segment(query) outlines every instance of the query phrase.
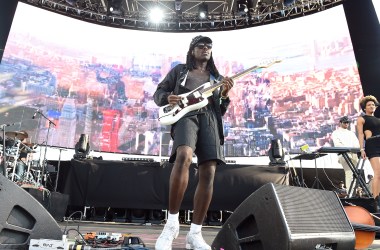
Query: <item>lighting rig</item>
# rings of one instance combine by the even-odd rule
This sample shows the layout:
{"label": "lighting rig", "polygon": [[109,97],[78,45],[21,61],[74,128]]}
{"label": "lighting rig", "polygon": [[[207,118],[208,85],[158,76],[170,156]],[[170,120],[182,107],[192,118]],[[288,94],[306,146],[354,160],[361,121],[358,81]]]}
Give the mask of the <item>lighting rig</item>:
{"label": "lighting rig", "polygon": [[[172,32],[213,31],[239,29],[268,24],[303,16],[324,10],[343,3],[343,0],[239,0],[236,2],[233,0],[212,0],[207,1],[191,0],[189,1],[177,0],[74,0],[19,0],[22,2],[41,8],[85,21],[120,28],[151,31]],[[152,21],[150,15],[152,7],[160,8],[162,11],[162,20]],[[206,10],[205,16],[200,17],[200,13]],[[115,11],[115,6],[117,6],[117,11]]]}

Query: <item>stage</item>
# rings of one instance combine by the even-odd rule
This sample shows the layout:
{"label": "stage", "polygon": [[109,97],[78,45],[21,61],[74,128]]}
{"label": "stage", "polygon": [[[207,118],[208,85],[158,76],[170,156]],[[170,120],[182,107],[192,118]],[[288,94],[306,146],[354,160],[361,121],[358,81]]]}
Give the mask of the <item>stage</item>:
{"label": "stage", "polygon": [[[72,212],[79,209],[87,213],[87,219],[99,220],[99,211],[110,210],[117,210],[119,215],[124,214],[116,221],[131,222],[131,211],[145,211],[149,214],[149,210],[162,210],[167,208],[168,200],[169,178],[172,166],[170,163],[126,161],[92,160],[74,160],[60,162],[57,191],[69,196],[67,216]],[[260,187],[267,183],[272,183],[286,185],[293,185],[295,173],[301,178],[301,168],[290,168],[285,165],[272,166],[266,165],[251,165],[228,164],[218,166],[215,177],[213,198],[210,206],[209,211],[234,211],[237,206]],[[321,168],[317,170],[322,190],[335,190],[339,182],[344,179],[343,169]],[[197,182],[197,171],[196,164],[192,164],[190,168],[190,177],[188,187],[180,210],[186,211],[192,209],[192,200]],[[312,168],[304,168],[302,174],[306,187],[312,187],[315,180],[316,170]],[[57,162],[52,162],[53,166],[57,166]]]}
{"label": "stage", "polygon": [[[91,222],[77,221],[70,221],[68,222],[63,222],[59,223],[62,230],[71,228],[78,229],[83,234],[94,232],[120,233],[125,234],[130,234],[134,236],[140,237],[145,244],[148,249],[154,249],[155,241],[162,231],[163,225],[147,224],[118,223]],[[185,249],[185,239],[186,235],[189,230],[189,225],[181,224],[180,229],[180,233],[177,239],[173,240],[173,250]],[[214,239],[222,227],[220,226],[203,226],[202,230],[202,234],[206,242],[211,245]],[[369,248],[366,249],[370,250],[380,249],[380,240],[375,240]],[[68,234],[68,238],[72,239],[79,236],[76,232],[73,231]]]}

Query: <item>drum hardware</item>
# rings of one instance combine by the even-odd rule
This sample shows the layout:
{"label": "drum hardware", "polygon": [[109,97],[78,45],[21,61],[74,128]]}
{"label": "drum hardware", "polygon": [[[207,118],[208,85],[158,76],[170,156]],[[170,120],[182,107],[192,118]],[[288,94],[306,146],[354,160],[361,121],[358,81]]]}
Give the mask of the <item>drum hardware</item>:
{"label": "drum hardware", "polygon": [[11,124],[1,124],[0,126],[0,130],[2,130],[2,142],[3,148],[2,159],[1,168],[1,172],[5,177],[6,175],[6,163],[5,154],[6,156],[5,147],[6,135],[5,128],[9,126],[12,126],[17,124],[19,123],[15,123]]}
{"label": "drum hardware", "polygon": [[[39,145],[34,143],[21,142],[29,137],[27,131],[11,131],[3,133],[3,135],[8,136],[0,145],[0,147],[3,151],[2,155],[5,161],[6,165],[6,177],[20,185],[26,184],[33,185],[37,187],[41,186],[40,181],[36,181],[33,174],[31,167],[32,163],[32,154],[37,152],[35,150]],[[21,166],[24,170],[20,170]],[[18,172],[22,171],[22,173]]]}

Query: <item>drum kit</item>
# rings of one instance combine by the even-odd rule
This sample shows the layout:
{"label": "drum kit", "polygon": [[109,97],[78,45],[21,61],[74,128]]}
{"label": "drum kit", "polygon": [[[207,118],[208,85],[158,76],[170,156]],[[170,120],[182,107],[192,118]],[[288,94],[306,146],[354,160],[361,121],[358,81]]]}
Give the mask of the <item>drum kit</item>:
{"label": "drum kit", "polygon": [[9,131],[5,133],[5,138],[0,138],[1,159],[2,159],[5,165],[6,169],[6,176],[11,180],[15,182],[20,186],[31,185],[37,187],[42,186],[41,182],[42,176],[42,172],[37,161],[33,160],[33,156],[36,152],[38,145],[34,143],[27,143],[28,133],[25,131]]}

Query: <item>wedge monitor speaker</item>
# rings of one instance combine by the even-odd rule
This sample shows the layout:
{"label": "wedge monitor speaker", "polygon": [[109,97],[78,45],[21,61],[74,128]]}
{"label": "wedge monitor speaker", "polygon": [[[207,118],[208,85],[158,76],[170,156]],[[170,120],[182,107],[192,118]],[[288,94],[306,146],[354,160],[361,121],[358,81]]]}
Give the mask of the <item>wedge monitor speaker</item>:
{"label": "wedge monitor speaker", "polygon": [[328,191],[289,186],[277,185],[270,183],[264,185],[242,202],[224,224],[221,230],[217,235],[212,244],[212,249],[245,250],[285,250],[326,249],[343,250],[354,249],[355,245],[355,234],[338,197],[334,192]]}

